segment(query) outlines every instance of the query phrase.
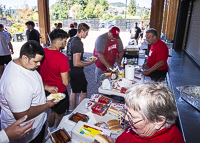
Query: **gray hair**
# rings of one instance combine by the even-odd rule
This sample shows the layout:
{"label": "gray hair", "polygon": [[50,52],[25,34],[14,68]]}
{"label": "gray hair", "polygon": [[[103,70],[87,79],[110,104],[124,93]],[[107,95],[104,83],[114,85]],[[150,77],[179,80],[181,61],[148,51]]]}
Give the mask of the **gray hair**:
{"label": "gray hair", "polygon": [[145,32],[147,33],[151,33],[153,37],[154,36],[158,37],[157,31],[153,28],[150,28]]}
{"label": "gray hair", "polygon": [[175,121],[177,116],[177,112],[175,100],[173,94],[165,83],[136,83],[132,88],[127,91],[128,92],[125,97],[126,106],[127,106],[135,111],[139,112],[144,118],[151,122],[159,121],[160,120],[160,116],[164,116],[166,118],[165,127],[169,128],[171,125],[175,124]]}

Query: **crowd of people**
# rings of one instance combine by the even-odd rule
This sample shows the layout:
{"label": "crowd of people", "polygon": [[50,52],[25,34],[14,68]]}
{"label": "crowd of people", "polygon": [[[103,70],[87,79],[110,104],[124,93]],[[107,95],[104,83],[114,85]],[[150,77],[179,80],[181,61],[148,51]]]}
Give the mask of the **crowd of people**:
{"label": "crowd of people", "polygon": [[[95,82],[99,82],[100,75],[113,69],[115,62],[120,68],[123,56],[124,48],[120,36],[120,30],[117,26],[113,27],[107,32],[99,36],[95,42],[93,54],[98,60],[84,61],[84,45],[81,39],[85,39],[88,35],[90,28],[86,23],[82,23],[78,24],[75,22],[69,25],[71,29],[67,32],[62,29],[62,23],[58,23],[49,35],[51,42],[50,46],[46,47],[42,47],[39,40],[41,36],[38,30],[35,29],[35,23],[31,21],[26,22],[27,29],[26,33],[27,41],[21,48],[19,58],[12,60],[11,56],[13,49],[11,42],[11,36],[4,29],[3,25],[0,23],[0,93],[1,121],[0,142],[5,143],[10,141],[22,143],[22,142],[39,143],[43,141],[45,133],[45,123],[48,122],[48,127],[57,127],[65,114],[69,109],[70,104],[73,111],[76,107],[76,98],[79,93],[79,104],[87,95],[87,87],[88,83],[84,71],[84,67],[95,63]],[[155,83],[139,83],[134,85],[127,93],[125,97],[125,102],[126,112],[125,119],[129,122],[130,126],[116,139],[105,136],[111,143],[134,142],[169,142],[174,143],[178,142],[183,143],[184,141],[180,132],[175,125],[177,114],[175,101],[172,93],[169,89],[163,82],[168,71],[167,61],[169,54],[166,44],[160,40],[155,29],[149,28],[146,32],[142,21],[141,30],[135,22],[135,30],[131,29],[131,38],[136,40],[136,44],[139,38],[143,38],[144,34],[147,41],[151,46],[147,62],[143,64],[144,71],[141,73],[146,76],[150,76]],[[53,93],[59,93],[67,95],[64,99],[59,102],[55,102],[51,100],[46,101],[46,97]],[[61,52],[59,52],[67,46],[67,50],[66,55]],[[71,91],[66,90],[69,83],[71,86]],[[51,109],[48,115],[46,109]]]}

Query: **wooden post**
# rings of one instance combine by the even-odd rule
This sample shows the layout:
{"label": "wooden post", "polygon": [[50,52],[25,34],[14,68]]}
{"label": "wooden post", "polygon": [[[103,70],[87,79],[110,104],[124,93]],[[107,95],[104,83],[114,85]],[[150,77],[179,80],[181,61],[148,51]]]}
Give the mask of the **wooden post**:
{"label": "wooden post", "polygon": [[163,16],[164,0],[152,0],[151,12],[150,23],[150,28],[153,28],[157,30],[158,36],[160,39],[162,24]]}
{"label": "wooden post", "polygon": [[166,0],[165,2],[165,6],[164,17],[163,21],[162,25],[163,23],[162,28],[162,33],[165,33],[167,20],[168,16],[168,10],[169,6],[168,8],[169,0]]}
{"label": "wooden post", "polygon": [[50,24],[49,9],[49,0],[38,0],[38,7],[39,19],[40,33],[42,37],[41,39],[41,43],[46,44],[48,44],[48,41],[47,32],[49,35],[50,31]]}
{"label": "wooden post", "polygon": [[168,14],[167,18],[165,31],[164,33],[166,34],[167,38],[167,40],[174,40],[175,29],[176,25],[177,15],[178,10],[179,0],[168,0],[169,3],[168,8],[169,6]]}

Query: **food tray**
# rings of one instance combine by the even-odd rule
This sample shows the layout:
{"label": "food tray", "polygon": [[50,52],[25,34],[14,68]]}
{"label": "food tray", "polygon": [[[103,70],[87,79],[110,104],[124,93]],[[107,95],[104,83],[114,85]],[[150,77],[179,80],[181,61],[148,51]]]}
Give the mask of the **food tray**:
{"label": "food tray", "polygon": [[200,111],[200,86],[190,85],[188,85],[186,86],[179,87],[176,89],[180,90],[181,96],[184,100]]}
{"label": "food tray", "polygon": [[[56,142],[56,143],[61,142],[65,142],[66,143],[71,141],[71,138],[65,129],[60,129],[56,130],[51,133],[53,137]],[[50,136],[51,140],[52,140],[52,139]]]}
{"label": "food tray", "polygon": [[[87,115],[77,112],[72,114],[71,114],[69,118],[70,121],[77,123],[79,121],[88,122],[89,118]],[[77,116],[77,120],[75,121],[74,122],[74,118],[76,118]]]}

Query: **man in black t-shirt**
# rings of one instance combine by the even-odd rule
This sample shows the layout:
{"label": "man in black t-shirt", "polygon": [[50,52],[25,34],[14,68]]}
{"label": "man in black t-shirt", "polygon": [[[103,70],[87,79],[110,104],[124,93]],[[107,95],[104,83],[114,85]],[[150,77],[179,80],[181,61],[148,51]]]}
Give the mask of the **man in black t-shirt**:
{"label": "man in black t-shirt", "polygon": [[141,34],[141,29],[137,26],[137,22],[135,22],[135,26],[130,29],[131,39],[135,39],[136,43],[134,43],[138,45],[138,40],[140,32]]}
{"label": "man in black t-shirt", "polygon": [[33,40],[34,40],[40,43],[40,39],[39,41],[40,37],[41,37],[39,32],[35,29],[34,30],[35,23],[33,21],[29,21],[25,23],[27,27],[28,30],[30,31],[27,36],[28,40],[26,41]]}
{"label": "man in black t-shirt", "polygon": [[70,101],[72,108],[72,110],[74,110],[76,106],[76,94],[79,93],[79,103],[85,98],[87,97],[87,81],[85,77],[84,70],[83,72],[84,66],[90,65],[94,63],[94,60],[87,62],[84,61],[83,56],[84,51],[83,44],[81,40],[83,38],[85,39],[87,36],[89,31],[89,27],[87,24],[83,23],[79,24],[77,31],[78,32],[76,36],[72,37],[68,42],[67,47],[67,56],[69,61],[70,71],[70,82],[72,90],[71,91],[70,97]]}

